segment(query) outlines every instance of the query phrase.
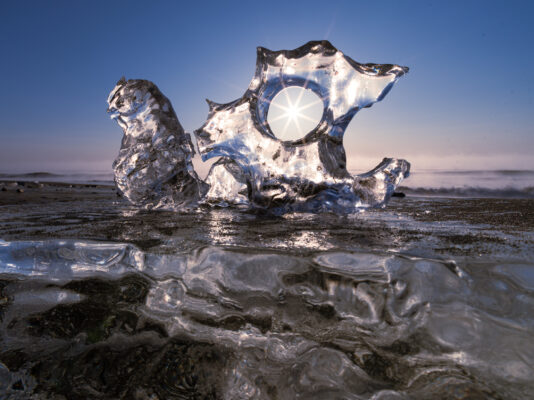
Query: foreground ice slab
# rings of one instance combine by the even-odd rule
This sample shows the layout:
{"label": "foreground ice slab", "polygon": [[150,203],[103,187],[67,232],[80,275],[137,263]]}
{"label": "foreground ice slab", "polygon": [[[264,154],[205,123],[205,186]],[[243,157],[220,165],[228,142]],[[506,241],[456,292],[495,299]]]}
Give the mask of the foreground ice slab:
{"label": "foreground ice slab", "polygon": [[[188,135],[183,132],[168,101],[151,82],[134,80],[120,82],[110,95],[109,104],[125,134],[120,156],[115,163],[116,182],[128,199],[146,207],[179,208],[202,197],[204,204],[224,206],[230,205],[269,209],[281,212],[294,211],[324,211],[349,212],[359,208],[385,206],[400,181],[409,175],[409,162],[386,157],[375,169],[359,176],[353,176],[347,171],[343,137],[346,128],[354,115],[362,108],[368,107],[384,98],[398,78],[407,72],[409,68],[388,64],[361,64],[346,56],[326,41],[314,41],[294,50],[272,51],[259,47],[255,76],[243,97],[228,104],[219,104],[209,101],[210,111],[206,122],[195,134],[202,159],[221,157],[213,166],[204,184],[197,179],[190,162],[193,151]],[[323,111],[320,121],[311,131],[292,135],[290,140],[275,136],[266,116],[276,96],[291,86],[311,91],[322,103]],[[305,117],[304,108],[297,102],[284,109],[287,118]],[[163,129],[164,134],[159,146],[145,144],[160,136]],[[149,101],[151,92],[157,91],[156,101]],[[168,137],[177,138],[167,146]],[[121,99],[134,99],[122,105]]]}
{"label": "foreground ice slab", "polygon": [[[0,241],[0,399],[110,398],[129,399],[510,399],[534,399],[534,262],[527,244],[524,254],[509,242],[503,245],[522,262],[507,260],[494,253],[459,257],[459,264],[443,258],[441,238],[462,232],[457,222],[452,229],[439,223],[418,227],[443,232],[444,236],[423,235],[416,241],[440,252],[415,256],[389,241],[373,242],[366,222],[364,232],[352,224],[331,229],[353,217],[338,218],[334,226],[328,216],[280,219],[260,227],[252,220],[227,221],[224,225],[196,223],[191,230],[220,239],[232,236],[239,246],[199,245],[190,249],[162,244],[143,249],[130,243],[74,239],[50,240]],[[265,238],[281,238],[278,243],[291,243],[292,250],[276,249]],[[147,238],[147,230],[138,225],[135,239]],[[355,251],[353,233],[366,236]],[[260,228],[265,237],[249,233]]]}

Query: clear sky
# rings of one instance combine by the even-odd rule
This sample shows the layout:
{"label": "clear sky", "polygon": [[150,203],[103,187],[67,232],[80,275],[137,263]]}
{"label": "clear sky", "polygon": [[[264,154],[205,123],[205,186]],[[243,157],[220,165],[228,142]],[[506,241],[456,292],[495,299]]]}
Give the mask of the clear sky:
{"label": "clear sky", "polygon": [[226,1],[4,1],[0,2],[0,172],[111,170],[111,164],[120,146],[121,130],[106,114],[106,98],[120,76],[153,80],[171,101],[184,128],[190,132],[202,125],[208,112],[205,98],[224,103],[242,96],[254,72],[257,45],[275,50],[296,48],[310,40],[327,39],[346,54],[359,62],[393,63],[411,67],[410,73],[400,80],[384,101],[356,114],[344,137],[350,168],[365,169],[373,167],[384,156],[403,157],[412,162],[413,168],[534,169],[534,44],[534,2],[502,1],[346,1],[266,1],[262,2]]}

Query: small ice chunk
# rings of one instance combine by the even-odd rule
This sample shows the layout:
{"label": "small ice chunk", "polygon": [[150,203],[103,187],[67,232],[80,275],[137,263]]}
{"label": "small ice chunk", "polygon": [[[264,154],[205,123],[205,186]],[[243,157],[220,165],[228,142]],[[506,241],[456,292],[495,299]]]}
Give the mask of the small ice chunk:
{"label": "small ice chunk", "polygon": [[177,209],[196,203],[205,191],[205,185],[197,176],[193,168],[191,160],[195,152],[189,134],[185,133],[177,118],[170,102],[152,82],[144,80],[126,80],[122,77],[108,97],[108,111],[123,130],[124,134],[119,154],[113,164],[116,184],[120,193],[134,204],[148,208],[158,208]]}

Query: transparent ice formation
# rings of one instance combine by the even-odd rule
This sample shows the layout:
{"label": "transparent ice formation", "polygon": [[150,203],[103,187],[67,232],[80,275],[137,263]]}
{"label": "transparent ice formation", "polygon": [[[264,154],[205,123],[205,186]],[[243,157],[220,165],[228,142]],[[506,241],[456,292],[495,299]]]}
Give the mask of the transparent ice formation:
{"label": "transparent ice formation", "polygon": [[[290,240],[306,232],[320,242],[304,245],[308,252],[277,251],[246,229],[258,229],[257,223],[228,224],[246,250],[208,244],[188,252],[179,247],[157,247],[145,250],[128,243],[84,240],[0,241],[1,310],[0,397],[5,398],[246,399],[528,399],[534,396],[534,278],[531,264],[491,259],[464,262],[465,272],[452,261],[374,250],[338,248],[322,251],[316,249],[334,238],[331,230],[320,230],[309,221],[295,230],[295,221],[261,225],[262,231]],[[197,233],[210,231],[210,225],[197,223],[191,226]],[[135,237],[146,237],[146,231],[140,228]]]}
{"label": "transparent ice formation", "polygon": [[110,94],[108,100],[108,110],[124,132],[120,152],[113,164],[116,185],[122,194],[132,203],[150,208],[173,208],[184,207],[198,201],[205,185],[198,179],[191,162],[194,150],[189,133],[185,133],[177,118],[170,102],[152,82],[144,80],[126,80],[122,78]]}
{"label": "transparent ice formation", "polygon": [[[385,158],[377,167],[365,174],[354,176],[347,171],[343,135],[353,116],[362,108],[368,107],[384,98],[398,78],[407,72],[409,68],[388,64],[361,64],[344,55],[327,41],[314,41],[294,50],[272,51],[259,47],[255,75],[243,97],[230,103],[220,104],[208,101],[210,110],[206,123],[195,132],[199,151],[204,161],[214,157],[221,157],[212,167],[204,184],[197,178],[190,161],[194,151],[188,135],[184,133],[168,101],[151,82],[137,80],[121,81],[110,95],[109,104],[125,134],[120,154],[115,164],[116,183],[128,199],[147,208],[182,208],[184,204],[202,203],[212,205],[267,209],[281,212],[294,211],[317,212],[324,211],[349,212],[360,208],[385,206],[400,181],[409,175],[410,164],[404,160]],[[268,121],[269,110],[276,96],[294,87],[312,91],[322,104],[323,112],[318,124],[309,132],[294,131],[285,137],[276,137]],[[276,119],[285,117],[296,122],[295,126],[300,129],[297,118],[307,118],[305,110],[309,105],[301,105],[299,101],[288,103]]]}

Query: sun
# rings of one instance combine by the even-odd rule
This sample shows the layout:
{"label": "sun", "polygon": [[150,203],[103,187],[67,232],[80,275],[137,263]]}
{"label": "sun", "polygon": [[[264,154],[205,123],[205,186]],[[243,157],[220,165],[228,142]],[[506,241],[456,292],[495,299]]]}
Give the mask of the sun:
{"label": "sun", "polygon": [[298,123],[297,119],[301,116],[300,109],[298,106],[290,106],[287,110],[285,114],[283,116],[292,120],[292,121],[296,121],[298,125]]}
{"label": "sun", "polygon": [[271,101],[267,119],[272,131],[276,137],[282,140],[296,140],[301,138],[316,127],[322,117],[323,103],[321,100],[312,90],[295,86],[284,88]]}

